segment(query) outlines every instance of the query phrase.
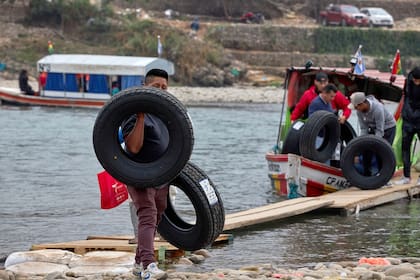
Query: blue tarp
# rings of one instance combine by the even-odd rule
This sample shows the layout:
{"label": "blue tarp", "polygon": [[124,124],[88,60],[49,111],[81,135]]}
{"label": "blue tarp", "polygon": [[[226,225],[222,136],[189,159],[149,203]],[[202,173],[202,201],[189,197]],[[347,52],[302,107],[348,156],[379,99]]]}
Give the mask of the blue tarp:
{"label": "blue tarp", "polygon": [[[55,73],[49,72],[46,81],[45,90],[75,92],[79,92],[79,86],[76,74],[71,74]],[[107,75],[90,74],[87,83],[85,87],[86,92],[93,93],[110,93],[111,91],[109,87]],[[143,84],[144,76],[133,76],[129,75],[127,76],[121,76],[121,90],[131,87],[136,86],[140,86]]]}
{"label": "blue tarp", "polygon": [[91,74],[90,76],[89,83],[88,92],[93,93],[110,93],[110,88],[109,90],[107,76],[105,75],[101,75]]}
{"label": "blue tarp", "polygon": [[[79,87],[77,79],[76,74],[67,74],[63,75],[62,73],[53,73],[49,72],[47,78],[45,88],[45,90],[61,91],[74,92],[79,92]],[[92,93],[109,93],[110,91],[108,84],[108,80],[106,75],[97,75],[93,74],[89,75],[89,79],[88,84],[85,91]]]}
{"label": "blue tarp", "polygon": [[121,76],[121,90],[123,90],[130,87],[137,86],[141,86],[143,83],[144,76],[135,76],[128,75],[124,76]]}
{"label": "blue tarp", "polygon": [[[66,91],[74,92],[78,92],[79,90],[78,84],[77,82],[76,75],[74,74],[67,74],[66,73],[65,78],[66,76],[65,81],[64,87]],[[47,80],[47,82],[49,78],[50,78],[48,73]]]}
{"label": "blue tarp", "polygon": [[64,83],[63,74],[61,73],[48,73],[47,79],[46,81],[45,90],[64,91]]}

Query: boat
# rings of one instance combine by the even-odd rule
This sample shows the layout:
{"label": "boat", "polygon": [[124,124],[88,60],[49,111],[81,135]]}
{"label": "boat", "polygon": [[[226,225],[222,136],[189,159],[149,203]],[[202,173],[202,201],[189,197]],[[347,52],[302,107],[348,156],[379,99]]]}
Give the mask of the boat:
{"label": "boat", "polygon": [[[268,175],[273,189],[278,195],[288,198],[319,196],[325,194],[348,188],[352,185],[340,167],[340,153],[350,141],[357,137],[357,133],[351,124],[347,122],[341,126],[341,141],[342,145],[338,151],[338,158],[325,163],[302,156],[298,150],[296,141],[300,135],[298,131],[305,125],[304,121],[299,120],[291,125],[290,114],[302,95],[313,83],[316,73],[323,71],[329,76],[329,81],[335,84],[348,99],[353,92],[362,91],[367,95],[372,94],[378,99],[395,106],[394,118],[398,119],[402,104],[402,90],[406,78],[402,75],[394,76],[391,82],[391,74],[380,72],[376,70],[366,70],[363,75],[352,74],[347,68],[295,67],[291,67],[286,70],[286,76],[284,86],[284,99],[282,103],[277,141],[273,148],[265,156],[268,166]],[[396,171],[393,175],[398,176],[402,171]],[[352,114],[357,114],[354,110]]]}
{"label": "boat", "polygon": [[170,76],[175,72],[173,63],[165,59],[154,57],[119,56],[105,55],[75,54],[53,54],[44,57],[37,61],[37,65],[39,90],[33,95],[27,95],[23,93],[17,88],[0,87],[0,100],[2,104],[13,105],[38,106],[68,107],[87,108],[100,108],[111,98],[114,83],[118,85],[118,90],[123,90],[130,87],[142,85],[146,74],[150,69],[158,68],[166,70]]}

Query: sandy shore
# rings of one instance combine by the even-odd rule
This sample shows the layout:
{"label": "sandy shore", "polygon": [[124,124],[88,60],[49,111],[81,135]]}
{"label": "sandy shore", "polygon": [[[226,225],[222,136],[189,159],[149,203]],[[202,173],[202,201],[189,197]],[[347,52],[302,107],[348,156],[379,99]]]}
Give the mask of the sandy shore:
{"label": "sandy shore", "polygon": [[[189,105],[212,103],[281,103],[282,101],[284,89],[276,87],[262,87],[244,86],[222,87],[218,88],[208,87],[181,87],[173,86],[175,87],[170,87],[169,92],[173,94],[182,102]],[[0,87],[18,88],[18,80],[8,80],[0,79]],[[30,81],[30,84],[34,90],[38,89],[37,81]]]}

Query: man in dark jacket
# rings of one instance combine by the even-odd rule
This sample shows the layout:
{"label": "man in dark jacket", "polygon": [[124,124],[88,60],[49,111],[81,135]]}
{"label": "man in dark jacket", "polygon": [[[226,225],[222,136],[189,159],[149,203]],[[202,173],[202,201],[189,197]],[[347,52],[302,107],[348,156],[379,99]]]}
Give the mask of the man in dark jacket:
{"label": "man in dark jacket", "polygon": [[31,86],[29,85],[28,80],[28,75],[27,70],[23,69],[22,69],[19,75],[19,86],[21,91],[28,95],[33,95],[35,94]]}
{"label": "man in dark jacket", "polygon": [[[403,124],[402,129],[402,146],[403,168],[403,178],[395,182],[397,184],[408,184],[411,180],[410,174],[411,168],[411,160],[410,156],[411,150],[411,145],[414,135],[417,134],[417,136],[420,140],[420,67],[417,66],[409,73],[406,79],[404,89],[404,103],[402,111]],[[420,177],[417,182],[420,183]]]}

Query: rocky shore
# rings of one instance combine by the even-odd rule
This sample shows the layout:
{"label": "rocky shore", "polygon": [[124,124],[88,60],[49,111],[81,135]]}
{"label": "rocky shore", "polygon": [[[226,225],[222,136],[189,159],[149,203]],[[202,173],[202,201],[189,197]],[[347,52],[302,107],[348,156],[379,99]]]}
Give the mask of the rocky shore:
{"label": "rocky shore", "polygon": [[[207,272],[195,272],[199,263],[209,256],[207,250],[201,250],[194,254],[180,259],[173,265],[166,269],[169,280],[191,280],[195,279],[212,280],[224,279],[229,280],[272,279],[298,280],[302,279],[307,280],[326,279],[330,280],[341,279],[353,279],[366,280],[370,279],[383,280],[414,280],[420,278],[420,258],[411,257],[401,258],[362,258],[352,261],[324,263],[319,263],[311,267],[303,267],[294,269],[282,268],[270,263],[251,265],[236,269],[230,269],[222,268]],[[17,252],[10,255],[5,263],[6,269],[0,270],[0,279],[9,280],[42,280],[58,279],[75,280],[126,280],[137,279],[132,274],[133,253],[109,251],[94,251],[81,256],[68,251],[51,249],[26,252]],[[233,263],[236,260],[228,260]]]}
{"label": "rocky shore", "polygon": [[[274,87],[266,87],[244,86],[222,87],[217,88],[211,87],[182,87],[174,86],[169,88],[169,92],[173,94],[182,102],[187,105],[195,105],[199,104],[204,105],[208,104],[211,105],[225,103],[282,103],[284,88]],[[18,88],[18,80],[10,80],[0,79],[0,87]],[[38,88],[37,82],[33,80],[29,82],[33,89],[37,90]]]}

